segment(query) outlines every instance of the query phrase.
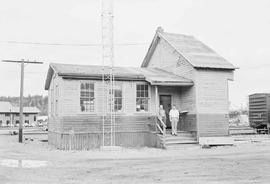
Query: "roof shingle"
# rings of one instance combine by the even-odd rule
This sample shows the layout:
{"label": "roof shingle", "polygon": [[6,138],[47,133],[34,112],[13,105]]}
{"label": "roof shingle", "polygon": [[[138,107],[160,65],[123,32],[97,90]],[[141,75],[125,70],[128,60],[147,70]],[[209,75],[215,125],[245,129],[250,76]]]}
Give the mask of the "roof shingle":
{"label": "roof shingle", "polygon": [[192,36],[180,34],[170,33],[165,32],[161,29],[159,28],[156,33],[156,34],[141,66],[143,67],[147,67],[153,53],[157,44],[160,43],[156,40],[161,39],[165,40],[168,44],[187,60],[193,67],[198,68],[203,68],[224,69],[228,69],[233,70],[238,68],[219,55],[213,50],[203,43]]}
{"label": "roof shingle", "polygon": [[203,43],[192,36],[188,36],[186,35],[169,33],[163,32],[164,33],[160,33],[165,40],[166,40],[181,54],[195,67],[204,68],[211,68],[230,69],[236,69],[236,67],[223,58],[210,48]]}
{"label": "roof shingle", "polygon": [[[153,68],[146,68],[126,67],[115,67],[113,68],[115,79],[118,80],[138,80],[147,81],[154,85],[158,80],[160,85],[164,83],[172,83],[176,85],[193,85],[193,81],[185,78],[165,71],[161,69]],[[84,77],[89,78],[102,79],[103,66],[91,65],[75,65],[67,64],[51,63],[50,66],[54,71],[56,73],[60,76],[67,77]],[[52,72],[48,72],[47,80],[46,81],[45,87],[46,91],[49,87],[49,85],[51,78]],[[109,67],[105,67],[104,72],[109,74]]]}

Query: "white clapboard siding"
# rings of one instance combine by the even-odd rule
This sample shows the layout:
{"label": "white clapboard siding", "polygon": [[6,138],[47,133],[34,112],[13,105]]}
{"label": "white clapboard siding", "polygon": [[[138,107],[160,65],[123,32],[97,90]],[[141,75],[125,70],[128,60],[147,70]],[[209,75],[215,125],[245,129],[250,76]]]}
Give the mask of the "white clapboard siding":
{"label": "white clapboard siding", "polygon": [[63,80],[62,86],[63,92],[62,96],[60,96],[62,104],[62,113],[63,115],[76,114],[80,111],[80,81],[76,80]]}
{"label": "white clapboard siding", "polygon": [[136,108],[136,84],[131,82],[123,82],[122,94],[123,96],[123,111],[128,114],[131,114],[135,112]]}
{"label": "white clapboard siding", "polygon": [[[83,80],[85,81],[77,80],[63,79],[58,83],[59,89],[59,98],[58,96],[59,101],[61,116],[70,115],[82,115],[87,113],[80,112],[80,82],[87,82],[94,83],[95,89],[94,97],[95,97],[95,111],[89,114],[102,114],[104,108],[107,113],[109,106],[108,107],[107,93],[103,93],[103,85],[102,81],[94,80]],[[131,114],[136,113],[136,84],[147,84],[146,82],[126,81],[116,81],[115,84],[122,86],[122,105],[123,107],[120,113]],[[155,92],[154,87],[149,86],[149,98],[150,96],[149,105],[149,113],[151,114],[155,112]],[[50,95],[50,100],[56,98],[49,93]],[[104,107],[102,106],[104,102]]]}
{"label": "white clapboard siding", "polygon": [[198,105],[197,109],[198,113],[228,113],[228,81],[231,77],[232,73],[231,71],[227,71],[203,70],[197,70],[196,75],[196,81],[197,105]]}
{"label": "white clapboard siding", "polygon": [[205,70],[196,70],[196,92],[198,124],[199,136],[217,136],[228,135],[229,130],[228,117],[228,95],[229,97],[228,90],[228,80],[232,80],[232,71],[227,71]]}
{"label": "white clapboard siding", "polygon": [[166,70],[172,70],[175,66],[177,60],[178,54],[169,46],[167,42],[162,39],[160,39],[158,44],[156,47],[155,51],[154,51],[149,63],[148,67],[155,67],[162,68]]}

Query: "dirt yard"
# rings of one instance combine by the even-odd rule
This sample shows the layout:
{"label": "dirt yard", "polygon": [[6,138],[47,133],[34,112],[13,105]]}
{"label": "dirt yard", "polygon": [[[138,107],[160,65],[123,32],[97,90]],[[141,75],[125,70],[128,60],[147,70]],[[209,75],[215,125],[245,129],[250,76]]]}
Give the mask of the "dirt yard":
{"label": "dirt yard", "polygon": [[145,148],[135,149],[121,149],[113,151],[102,151],[98,150],[90,151],[65,151],[57,150],[45,143],[39,140],[46,140],[46,135],[36,136],[25,136],[32,137],[34,141],[26,141],[22,144],[17,143],[17,136],[0,135],[0,183],[30,184],[42,183],[47,184],[62,183],[66,184],[85,183],[145,183],[143,184],[152,183],[210,183],[270,183],[270,141],[240,143],[235,146],[225,147],[216,147],[209,149],[203,149],[198,146],[190,146],[177,150],[165,150]]}

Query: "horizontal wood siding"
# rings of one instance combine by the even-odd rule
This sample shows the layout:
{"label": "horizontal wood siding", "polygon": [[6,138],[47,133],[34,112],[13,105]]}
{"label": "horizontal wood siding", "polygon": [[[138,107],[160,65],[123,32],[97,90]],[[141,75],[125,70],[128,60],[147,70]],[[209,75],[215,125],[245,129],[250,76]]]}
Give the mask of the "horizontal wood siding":
{"label": "horizontal wood siding", "polygon": [[199,124],[199,136],[202,137],[221,136],[225,136],[229,135],[229,128],[228,117],[224,114],[197,114],[197,116]]}
{"label": "horizontal wood siding", "polygon": [[228,113],[229,109],[228,104],[228,82],[232,77],[232,71],[212,70],[203,70],[201,69],[196,71],[196,90],[197,110],[198,124],[199,136],[219,136],[228,135]]}
{"label": "horizontal wood siding", "polygon": [[167,42],[162,39],[160,39],[158,44],[149,62],[149,63],[148,67],[154,67],[166,69],[172,69],[174,65],[175,66],[177,59],[177,53],[169,46]]}
{"label": "horizontal wood siding", "polygon": [[[94,83],[95,89],[95,93],[94,95],[95,99],[94,103],[95,105],[95,109],[93,113],[87,113],[81,112],[80,107],[80,86],[81,80],[71,80],[63,79],[62,86],[62,92],[60,97],[62,101],[61,100],[62,112],[61,116],[72,115],[96,114],[100,115],[103,112],[109,112],[109,108],[107,96],[107,93],[103,94],[103,85],[102,81],[90,80],[85,80],[82,82],[90,82]],[[131,81],[116,81],[115,84],[122,86],[122,111],[117,113],[133,114],[136,113],[136,86],[137,82]],[[153,91],[149,86],[150,95],[149,106],[149,112],[151,113],[155,112],[154,104]],[[146,84],[148,83],[143,83]],[[103,105],[104,102],[104,107]]]}
{"label": "horizontal wood siding", "polygon": [[136,83],[128,82],[123,82],[123,111],[127,114],[133,114],[136,110]]}
{"label": "horizontal wood siding", "polygon": [[193,114],[195,114],[197,112],[196,109],[195,91],[195,87],[194,86],[192,87],[181,87],[180,96],[181,106],[182,110],[188,111],[188,113]]}
{"label": "horizontal wood siding", "polygon": [[228,113],[228,79],[231,73],[232,72],[226,72],[211,70],[198,70],[197,73],[196,85],[197,87],[197,99],[198,109],[197,109],[199,113]]}
{"label": "horizontal wood siding", "polygon": [[61,96],[62,96],[63,92],[63,88],[62,82],[63,82],[62,78],[55,74],[54,74],[51,81],[48,91],[48,116],[49,118],[53,116],[57,116],[61,115],[62,111],[63,104]]}
{"label": "horizontal wood siding", "polygon": [[48,129],[51,131],[58,132],[62,131],[62,125],[59,117],[51,116],[50,118],[49,116],[48,123]]}
{"label": "horizontal wood siding", "polygon": [[197,126],[196,122],[197,118],[196,114],[192,114],[188,113],[189,114],[183,115],[181,116],[179,121],[178,124],[178,128],[179,130],[188,131],[196,132],[197,130]]}
{"label": "horizontal wood siding", "polygon": [[[196,109],[196,83],[194,86],[188,87],[181,87],[180,97],[181,101],[182,108],[187,111],[191,114],[195,114],[197,112]],[[180,54],[176,65],[176,66],[173,70],[174,73],[176,74],[192,80],[195,81],[194,70],[194,69],[188,61],[181,55]],[[196,121],[196,117],[194,120]]]}
{"label": "horizontal wood siding", "polygon": [[63,80],[62,86],[63,90],[63,93],[61,97],[62,99],[62,103],[61,105],[63,110],[62,111],[62,116],[76,114],[80,111],[80,82],[76,80]]}
{"label": "horizontal wood siding", "polygon": [[[86,116],[66,116],[61,118],[61,123],[62,121],[63,128],[61,132],[66,133],[67,133],[71,130],[73,130],[76,134],[76,132],[83,133],[87,132],[88,133],[100,133],[102,126],[102,116],[93,115],[89,116],[84,115]],[[154,129],[155,123],[155,117],[153,116],[143,116],[139,115],[137,116],[116,116],[115,120],[116,130],[116,131],[121,132],[128,132],[147,131],[145,132],[156,130]]]}

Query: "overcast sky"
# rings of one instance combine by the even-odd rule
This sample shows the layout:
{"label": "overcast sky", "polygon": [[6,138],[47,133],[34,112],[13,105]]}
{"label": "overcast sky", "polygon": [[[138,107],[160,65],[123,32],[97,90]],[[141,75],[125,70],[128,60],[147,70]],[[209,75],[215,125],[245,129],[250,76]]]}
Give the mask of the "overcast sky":
{"label": "overcast sky", "polygon": [[[114,27],[115,43],[138,43],[137,45],[123,46],[115,46],[115,65],[120,66],[135,66],[139,67],[143,59],[158,26],[162,26],[166,32],[180,33],[192,35],[209,46],[232,63],[241,68],[235,72],[235,80],[230,83],[230,100],[233,107],[245,106],[247,102],[247,96],[252,93],[259,92],[270,92],[270,0],[264,0],[145,0],[114,0]],[[48,94],[44,90],[44,86],[48,64],[52,62],[79,64],[101,64],[101,46],[95,46],[88,47],[82,46],[58,46],[15,44],[5,43],[9,41],[26,42],[87,44],[99,44],[101,40],[101,33],[100,0],[0,0],[0,59],[27,59],[45,62],[43,66],[33,65],[27,65],[25,77],[25,95]],[[0,63],[0,96],[19,96],[19,86],[20,68],[19,64]]]}

